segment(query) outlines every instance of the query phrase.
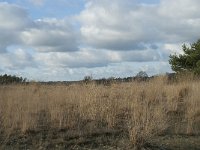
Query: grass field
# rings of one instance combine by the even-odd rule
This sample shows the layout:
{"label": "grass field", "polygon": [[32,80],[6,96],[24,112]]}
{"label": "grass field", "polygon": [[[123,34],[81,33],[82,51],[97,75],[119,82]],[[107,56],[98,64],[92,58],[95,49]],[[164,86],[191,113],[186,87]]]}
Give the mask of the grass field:
{"label": "grass field", "polygon": [[144,82],[139,82],[135,81],[126,83],[113,83],[109,86],[101,85],[94,84],[96,83],[63,85],[62,84],[50,85],[44,85],[35,83],[24,85],[0,85],[0,149],[93,149],[200,149],[200,81],[187,78],[183,78],[176,82],[169,82],[166,77],[161,76]]}

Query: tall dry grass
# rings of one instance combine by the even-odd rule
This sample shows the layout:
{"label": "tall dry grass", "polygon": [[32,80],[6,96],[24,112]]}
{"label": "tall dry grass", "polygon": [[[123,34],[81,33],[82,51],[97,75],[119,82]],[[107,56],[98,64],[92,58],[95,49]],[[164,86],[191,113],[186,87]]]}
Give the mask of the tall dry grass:
{"label": "tall dry grass", "polygon": [[36,130],[45,128],[50,130],[51,128],[58,129],[77,130],[82,134],[83,132],[90,133],[103,129],[115,129],[128,133],[130,141],[139,148],[143,146],[149,139],[156,135],[163,134],[199,134],[200,132],[199,125],[200,127],[200,81],[190,79],[178,81],[178,82],[169,84],[166,77],[158,77],[147,82],[114,83],[109,86],[97,85],[93,83],[89,84],[75,84],[67,86],[63,85],[42,85],[37,83],[26,85],[4,85],[0,86],[0,129],[2,133],[10,134],[15,131],[25,132],[29,130]]}

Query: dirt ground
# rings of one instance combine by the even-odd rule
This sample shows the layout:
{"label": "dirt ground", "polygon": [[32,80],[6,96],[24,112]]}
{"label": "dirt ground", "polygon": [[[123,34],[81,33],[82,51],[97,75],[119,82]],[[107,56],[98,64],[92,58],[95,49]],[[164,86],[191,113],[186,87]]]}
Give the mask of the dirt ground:
{"label": "dirt ground", "polygon": [[[17,132],[13,133],[6,137],[2,135],[0,139],[1,143],[0,149],[5,150],[36,150],[34,149],[43,150],[52,150],[57,149],[61,150],[68,149],[79,150],[77,149],[84,150],[91,150],[89,149],[98,150],[125,150],[134,149],[133,145],[131,144],[129,139],[128,134],[122,131],[110,130],[103,130],[93,133],[91,132],[90,134],[78,131],[70,131],[62,129],[58,130],[54,129],[48,130],[43,129],[36,131],[28,131],[25,133]],[[158,136],[153,138],[146,142],[146,143],[143,147],[137,149],[150,150],[200,150],[200,135],[190,135],[192,136],[184,135],[164,135]]]}

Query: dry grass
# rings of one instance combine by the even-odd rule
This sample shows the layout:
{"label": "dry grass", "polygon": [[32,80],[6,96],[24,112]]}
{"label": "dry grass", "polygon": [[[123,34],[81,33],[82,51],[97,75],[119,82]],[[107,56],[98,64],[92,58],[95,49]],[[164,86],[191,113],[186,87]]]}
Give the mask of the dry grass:
{"label": "dry grass", "polygon": [[199,125],[200,127],[200,81],[196,80],[183,80],[180,82],[168,84],[166,77],[158,77],[147,82],[114,83],[109,86],[97,85],[93,83],[89,84],[75,84],[67,86],[63,85],[41,85],[36,83],[27,85],[14,85],[0,86],[0,130],[8,135],[17,130],[23,133],[30,130],[44,129],[60,129],[75,130],[79,132],[79,134],[93,133],[102,129],[113,129],[122,131],[127,133],[132,144],[139,149],[154,136],[162,134],[199,134],[200,132]]}

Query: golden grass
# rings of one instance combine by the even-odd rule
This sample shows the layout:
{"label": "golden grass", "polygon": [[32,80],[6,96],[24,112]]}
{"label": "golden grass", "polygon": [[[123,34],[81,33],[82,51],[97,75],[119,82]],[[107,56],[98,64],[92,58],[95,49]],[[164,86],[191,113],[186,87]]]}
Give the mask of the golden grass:
{"label": "golden grass", "polygon": [[168,83],[166,77],[158,77],[147,82],[114,83],[109,86],[97,85],[93,83],[87,84],[73,84],[68,86],[62,85],[42,85],[37,83],[26,85],[4,85],[0,86],[0,129],[7,134],[11,133],[16,130],[20,130],[21,132],[25,132],[28,130],[36,130],[40,128],[50,129],[50,128],[78,130],[80,133],[85,132],[91,133],[103,128],[121,130],[128,133],[130,140],[135,146],[140,147],[152,137],[159,134],[178,133],[185,134],[199,134],[200,106],[200,81],[196,80],[186,80],[175,83]]}

